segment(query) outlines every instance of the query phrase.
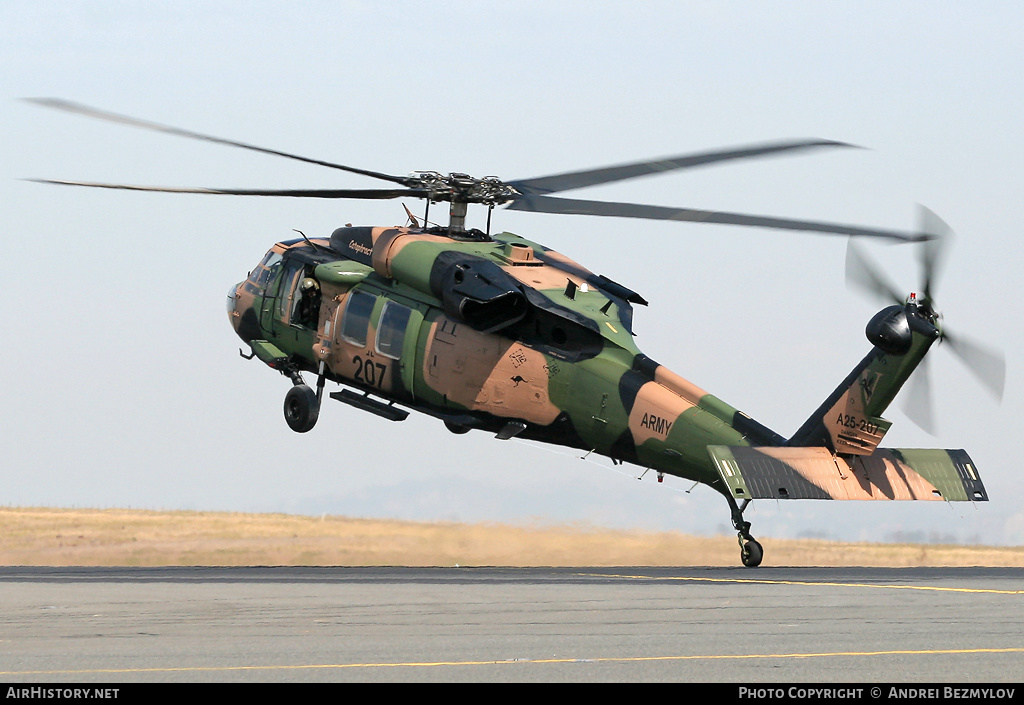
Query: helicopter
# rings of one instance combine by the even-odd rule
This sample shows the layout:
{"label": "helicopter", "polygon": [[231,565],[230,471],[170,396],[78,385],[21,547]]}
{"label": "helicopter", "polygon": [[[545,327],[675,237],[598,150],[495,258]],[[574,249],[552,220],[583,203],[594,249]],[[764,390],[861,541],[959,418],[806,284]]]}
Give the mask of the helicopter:
{"label": "helicopter", "polygon": [[[328,382],[342,387],[326,397],[397,423],[416,411],[438,419],[451,433],[486,432],[501,440],[519,438],[574,448],[657,471],[710,486],[726,499],[744,567],[759,566],[764,552],[743,513],[754,499],[988,501],[988,496],[972,459],[963,449],[902,449],[878,447],[892,423],[881,416],[909,379],[912,399],[928,400],[927,374],[912,375],[936,342],[944,341],[997,397],[1002,395],[1006,367],[1000,355],[949,331],[940,323],[934,297],[936,275],[950,227],[922,206],[920,228],[911,232],[716,211],[564,198],[555,193],[720,162],[853,146],[824,139],[790,140],[516,180],[422,171],[400,176],[320,160],[129,117],[54,98],[27,99],[47,108],[310,163],[391,183],[387,189],[240,189],[182,188],[39,179],[40,183],[144,191],[275,197],[380,200],[414,198],[426,202],[422,217],[408,210],[404,226],[342,226],[326,237],[305,235],[275,243],[243,281],[231,286],[227,299],[228,321],[249,350],[242,358],[257,359],[292,382],[282,404],[285,422],[296,433],[307,433],[316,426]],[[888,301],[864,329],[872,349],[788,439],[643,354],[634,342],[633,307],[649,305],[639,293],[543,245],[509,232],[491,232],[492,212],[497,207],[535,212],[727,224],[848,236],[847,280]],[[921,292],[902,296],[852,242],[862,237],[917,244],[924,272]],[[487,208],[486,230],[465,227],[470,205]],[[430,206],[448,203],[447,225],[430,222]]]}

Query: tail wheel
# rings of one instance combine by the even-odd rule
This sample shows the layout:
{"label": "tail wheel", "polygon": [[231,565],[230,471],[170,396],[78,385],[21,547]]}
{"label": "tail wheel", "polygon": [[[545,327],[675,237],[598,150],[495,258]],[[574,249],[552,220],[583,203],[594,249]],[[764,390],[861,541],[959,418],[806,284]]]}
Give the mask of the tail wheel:
{"label": "tail wheel", "polygon": [[312,429],[317,422],[319,411],[319,406],[315,391],[306,385],[296,385],[291,388],[286,395],[284,403],[284,415],[289,428],[298,433],[305,433]]}
{"label": "tail wheel", "polygon": [[749,567],[755,567],[759,566],[763,558],[763,547],[755,540],[751,539],[742,543],[741,554],[741,560],[744,566]]}

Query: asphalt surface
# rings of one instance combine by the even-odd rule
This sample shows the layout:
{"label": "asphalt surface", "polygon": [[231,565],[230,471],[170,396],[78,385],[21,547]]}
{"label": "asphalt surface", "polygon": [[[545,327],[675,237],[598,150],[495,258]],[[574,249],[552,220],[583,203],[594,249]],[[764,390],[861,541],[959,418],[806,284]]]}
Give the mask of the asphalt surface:
{"label": "asphalt surface", "polygon": [[1011,683],[1024,681],[1024,569],[729,568],[288,568],[18,568],[0,568],[0,682],[130,683],[137,682],[466,681],[667,681],[751,683]]}

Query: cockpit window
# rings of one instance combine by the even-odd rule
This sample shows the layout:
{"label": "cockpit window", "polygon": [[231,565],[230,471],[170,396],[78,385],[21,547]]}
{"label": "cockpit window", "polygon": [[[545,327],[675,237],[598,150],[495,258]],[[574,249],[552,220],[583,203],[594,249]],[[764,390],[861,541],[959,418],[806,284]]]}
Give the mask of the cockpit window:
{"label": "cockpit window", "polygon": [[361,291],[352,291],[349,295],[342,321],[341,336],[346,342],[362,347],[366,344],[369,321],[376,301],[376,297]]}
{"label": "cockpit window", "polygon": [[280,267],[283,258],[281,254],[271,251],[264,258],[257,267],[253,269],[248,278],[245,285],[245,289],[251,293],[256,294],[264,294],[267,284]]}

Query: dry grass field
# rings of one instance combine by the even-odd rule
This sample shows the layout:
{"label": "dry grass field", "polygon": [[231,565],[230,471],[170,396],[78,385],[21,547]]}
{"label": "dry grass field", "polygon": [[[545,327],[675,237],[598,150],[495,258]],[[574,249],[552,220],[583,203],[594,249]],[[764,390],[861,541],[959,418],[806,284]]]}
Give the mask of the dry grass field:
{"label": "dry grass field", "polygon": [[[412,522],[273,514],[252,514],[217,512],[9,508],[0,510],[0,565],[66,566],[325,565],[354,566],[382,565],[399,566],[729,566],[738,564],[738,547],[734,536],[698,537],[669,532],[624,531],[572,526],[527,527],[507,525]],[[842,543],[813,540],[788,540],[759,537],[766,546],[765,566],[1024,566],[1024,548],[949,545]]]}

